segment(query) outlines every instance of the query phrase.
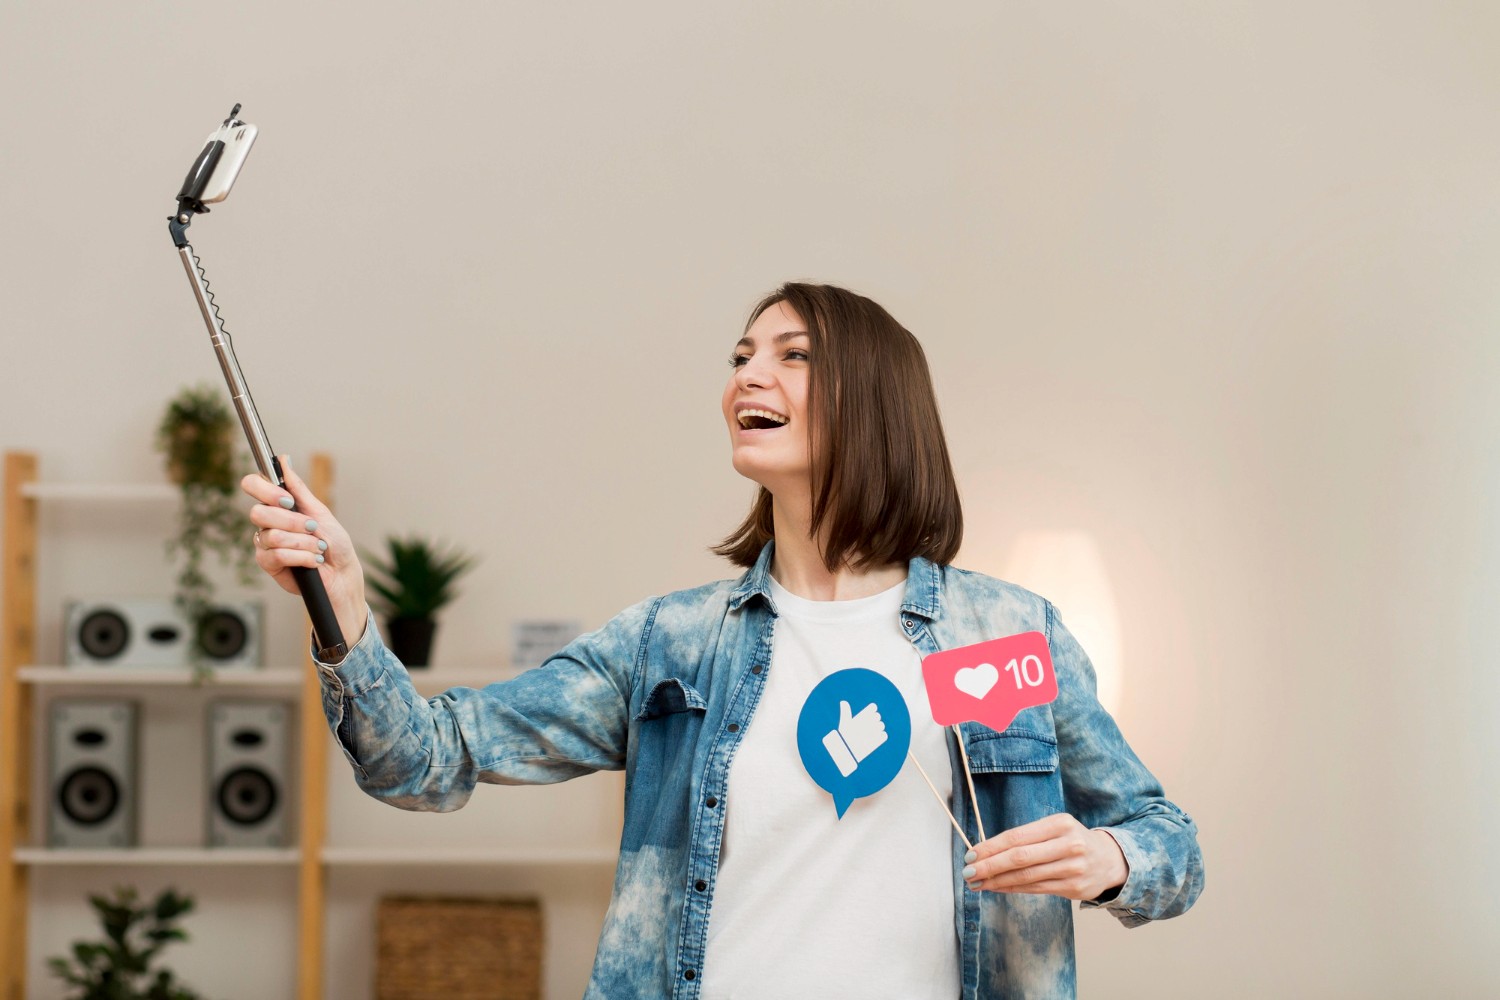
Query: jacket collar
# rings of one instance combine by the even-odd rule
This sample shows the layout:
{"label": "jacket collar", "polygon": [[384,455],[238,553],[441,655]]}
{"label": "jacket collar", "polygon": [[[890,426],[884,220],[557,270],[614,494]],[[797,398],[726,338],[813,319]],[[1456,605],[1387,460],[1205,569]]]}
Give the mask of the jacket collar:
{"label": "jacket collar", "polygon": [[[941,616],[942,574],[940,567],[920,555],[909,560],[902,610],[921,616],[932,622]],[[744,573],[729,596],[729,609],[737,611],[751,596],[759,595],[771,606],[769,568],[772,562],[774,539],[770,539],[763,547],[754,566]]]}

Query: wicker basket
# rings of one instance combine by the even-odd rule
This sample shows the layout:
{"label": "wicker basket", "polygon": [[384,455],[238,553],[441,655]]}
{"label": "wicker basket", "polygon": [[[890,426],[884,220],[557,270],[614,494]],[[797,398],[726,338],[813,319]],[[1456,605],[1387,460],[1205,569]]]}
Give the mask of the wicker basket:
{"label": "wicker basket", "polygon": [[377,916],[377,1000],[539,1000],[541,993],[541,920],[539,902],[534,899],[511,899],[392,897],[380,899]]}

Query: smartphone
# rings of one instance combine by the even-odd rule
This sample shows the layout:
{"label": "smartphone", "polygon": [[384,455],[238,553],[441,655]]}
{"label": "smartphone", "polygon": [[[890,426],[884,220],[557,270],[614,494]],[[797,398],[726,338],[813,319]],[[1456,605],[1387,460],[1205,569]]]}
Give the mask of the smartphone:
{"label": "smartphone", "polygon": [[177,199],[193,207],[221,202],[227,197],[254,142],[258,131],[256,126],[238,120],[233,113],[221,126],[208,136],[204,147],[190,170]]}

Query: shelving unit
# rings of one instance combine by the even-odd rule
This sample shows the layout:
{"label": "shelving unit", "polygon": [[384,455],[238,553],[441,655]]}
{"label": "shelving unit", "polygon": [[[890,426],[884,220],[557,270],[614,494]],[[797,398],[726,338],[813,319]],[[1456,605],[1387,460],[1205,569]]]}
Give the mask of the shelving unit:
{"label": "shelving unit", "polygon": [[[325,873],[321,853],[326,828],[327,736],[317,679],[309,661],[301,668],[223,669],[200,684],[189,671],[91,669],[35,664],[36,594],[38,504],[44,500],[95,503],[162,503],[176,500],[178,491],[169,484],[39,483],[35,454],[9,451],[4,457],[3,548],[0,552],[0,736],[0,998],[25,1000],[31,869],[39,867],[86,866],[295,866],[298,873],[298,927],[297,994],[300,1000],[319,1000],[321,990]],[[57,850],[27,844],[33,824],[30,798],[36,690],[48,686],[94,690],[127,688],[196,689],[218,692],[280,690],[299,693],[300,756],[296,763],[300,846],[288,849],[227,849],[148,847],[107,850]],[[308,481],[315,495],[331,497],[332,463],[327,455],[315,454],[310,462]]]}
{"label": "shelving unit", "polygon": [[[166,484],[41,483],[35,454],[9,451],[4,455],[3,544],[0,548],[0,1000],[25,1000],[32,872],[46,873],[43,886],[75,869],[116,868],[140,871],[222,872],[227,879],[296,879],[296,998],[321,1000],[329,972],[327,922],[332,911],[348,924],[350,900],[377,891],[369,886],[393,879],[406,886],[416,877],[463,892],[477,874],[481,883],[535,892],[538,885],[555,885],[562,896],[561,937],[592,934],[579,900],[605,899],[618,852],[611,846],[550,846],[531,829],[511,829],[513,846],[497,846],[488,833],[477,846],[434,844],[421,835],[406,845],[329,845],[329,802],[349,792],[330,795],[330,772],[336,781],[343,761],[331,751],[316,672],[310,664],[217,670],[200,684],[185,670],[66,667],[36,662],[38,516],[40,504],[175,504],[178,490]],[[294,792],[299,802],[297,844],[281,849],[214,849],[192,846],[151,846],[115,849],[53,849],[32,843],[34,715],[41,699],[57,694],[132,693],[173,705],[197,693],[295,698],[299,718]],[[482,687],[515,675],[510,670],[461,666],[410,670],[416,689],[428,698],[452,687]],[[311,489],[332,507],[333,468],[327,455],[314,455],[306,470]],[[589,822],[619,823],[623,776],[615,773],[606,787],[615,809],[595,815]],[[348,954],[347,942],[333,957],[341,980],[365,958]],[[329,875],[337,876],[335,904],[329,907]],[[365,829],[356,825],[345,831],[359,836]],[[341,809],[355,806],[345,797]]]}

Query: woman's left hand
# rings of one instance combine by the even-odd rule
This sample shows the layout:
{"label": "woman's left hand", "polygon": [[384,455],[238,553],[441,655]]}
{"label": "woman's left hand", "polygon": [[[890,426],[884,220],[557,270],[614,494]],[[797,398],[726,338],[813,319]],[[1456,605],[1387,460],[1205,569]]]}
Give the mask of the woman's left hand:
{"label": "woman's left hand", "polygon": [[1087,829],[1071,814],[1059,813],[1009,830],[975,845],[963,874],[971,890],[1059,895],[1074,900],[1092,900],[1125,882],[1129,868],[1115,839],[1102,829]]}

